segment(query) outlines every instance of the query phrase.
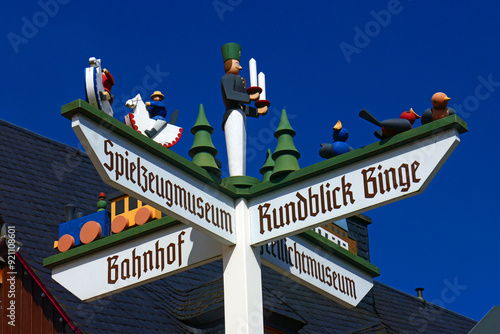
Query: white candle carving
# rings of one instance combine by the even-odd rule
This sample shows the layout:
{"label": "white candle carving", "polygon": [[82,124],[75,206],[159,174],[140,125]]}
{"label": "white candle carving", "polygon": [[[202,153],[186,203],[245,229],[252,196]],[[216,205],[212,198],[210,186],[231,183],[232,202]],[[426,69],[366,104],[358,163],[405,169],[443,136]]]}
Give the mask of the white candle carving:
{"label": "white candle carving", "polygon": [[265,74],[262,72],[261,71],[258,75],[258,84],[262,91],[260,95],[260,100],[266,100],[266,95],[265,78]]}
{"label": "white candle carving", "polygon": [[256,87],[257,85],[257,69],[256,60],[253,58],[251,58],[249,62],[250,80],[250,86],[252,87]]}

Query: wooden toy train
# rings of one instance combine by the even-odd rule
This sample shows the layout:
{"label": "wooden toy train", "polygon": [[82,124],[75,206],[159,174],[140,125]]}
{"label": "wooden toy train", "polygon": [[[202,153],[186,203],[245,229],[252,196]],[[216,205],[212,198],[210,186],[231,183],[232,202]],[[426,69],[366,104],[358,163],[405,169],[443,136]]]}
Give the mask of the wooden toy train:
{"label": "wooden toy train", "polygon": [[142,225],[148,222],[163,217],[161,211],[155,209],[130,196],[120,192],[110,195],[111,208],[111,212],[105,210],[106,206],[105,197],[103,193],[99,196],[100,200],[98,204],[99,211],[82,217],[75,213],[75,206],[69,204],[65,208],[67,222],[59,224],[59,240],[54,242],[54,248],[57,248],[60,252],[64,252],[78,245],[90,243],[100,238],[119,233],[135,225]]}

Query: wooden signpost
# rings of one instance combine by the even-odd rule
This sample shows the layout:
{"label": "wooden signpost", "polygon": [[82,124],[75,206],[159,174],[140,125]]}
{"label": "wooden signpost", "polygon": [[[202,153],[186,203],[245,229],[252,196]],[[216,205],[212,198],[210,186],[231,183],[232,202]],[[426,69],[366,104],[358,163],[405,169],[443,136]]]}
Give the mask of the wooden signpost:
{"label": "wooden signpost", "polygon": [[[372,278],[379,275],[378,268],[313,232],[313,228],[420,193],[424,190],[459,143],[458,135],[466,131],[466,124],[454,115],[399,135],[384,143],[376,143],[297,171],[278,181],[246,184],[244,190],[238,186],[246,176],[231,177],[218,183],[204,170],[80,100],[63,107],[63,115],[72,120],[73,127],[99,174],[106,183],[151,205],[188,226],[180,225],[137,234],[137,238],[114,243],[108,247],[102,238],[103,248],[88,255],[78,253],[78,248],[46,259],[45,265],[52,268],[54,279],[83,300],[91,300],[157,279],[222,257],[224,264],[225,327],[227,333],[263,333],[263,316],[261,262],[347,307],[355,307],[373,286]],[[84,290],[74,282],[75,275],[85,282],[92,288]],[[271,241],[274,252],[264,251]]]}

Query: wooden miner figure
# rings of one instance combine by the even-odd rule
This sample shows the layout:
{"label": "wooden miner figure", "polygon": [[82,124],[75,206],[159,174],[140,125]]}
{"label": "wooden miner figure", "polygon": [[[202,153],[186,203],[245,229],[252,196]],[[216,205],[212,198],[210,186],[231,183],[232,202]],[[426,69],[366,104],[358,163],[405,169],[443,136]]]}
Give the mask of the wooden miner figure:
{"label": "wooden miner figure", "polygon": [[268,106],[256,108],[248,105],[252,101],[258,101],[260,96],[260,91],[251,91],[247,92],[246,81],[238,74],[242,68],[240,64],[241,46],[235,43],[228,43],[222,46],[222,51],[225,73],[221,80],[222,97],[225,105],[226,110],[223,119],[222,127],[225,133],[227,151],[230,176],[240,176],[246,174],[246,116],[257,118],[260,115],[265,115],[268,110]]}

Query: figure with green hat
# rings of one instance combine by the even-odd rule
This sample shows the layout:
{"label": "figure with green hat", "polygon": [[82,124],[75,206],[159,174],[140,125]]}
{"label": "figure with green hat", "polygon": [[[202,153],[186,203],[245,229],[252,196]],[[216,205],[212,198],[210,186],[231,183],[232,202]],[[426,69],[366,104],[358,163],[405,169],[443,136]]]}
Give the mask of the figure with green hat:
{"label": "figure with green hat", "polygon": [[253,90],[247,91],[246,80],[238,75],[242,68],[240,64],[241,46],[235,43],[228,43],[222,46],[222,51],[225,73],[221,80],[221,85],[222,95],[226,110],[223,119],[222,127],[225,133],[230,176],[246,175],[246,116],[257,118],[261,115],[265,115],[268,110],[268,106],[264,106],[257,108],[250,106],[251,101],[258,101],[260,96],[260,91]]}
{"label": "figure with green hat", "polygon": [[156,91],[150,96],[153,101],[145,103],[147,109],[149,113],[150,118],[155,120],[153,128],[144,132],[151,138],[167,124],[167,120],[166,118],[167,112],[164,101],[163,103],[164,96],[160,91]]}

